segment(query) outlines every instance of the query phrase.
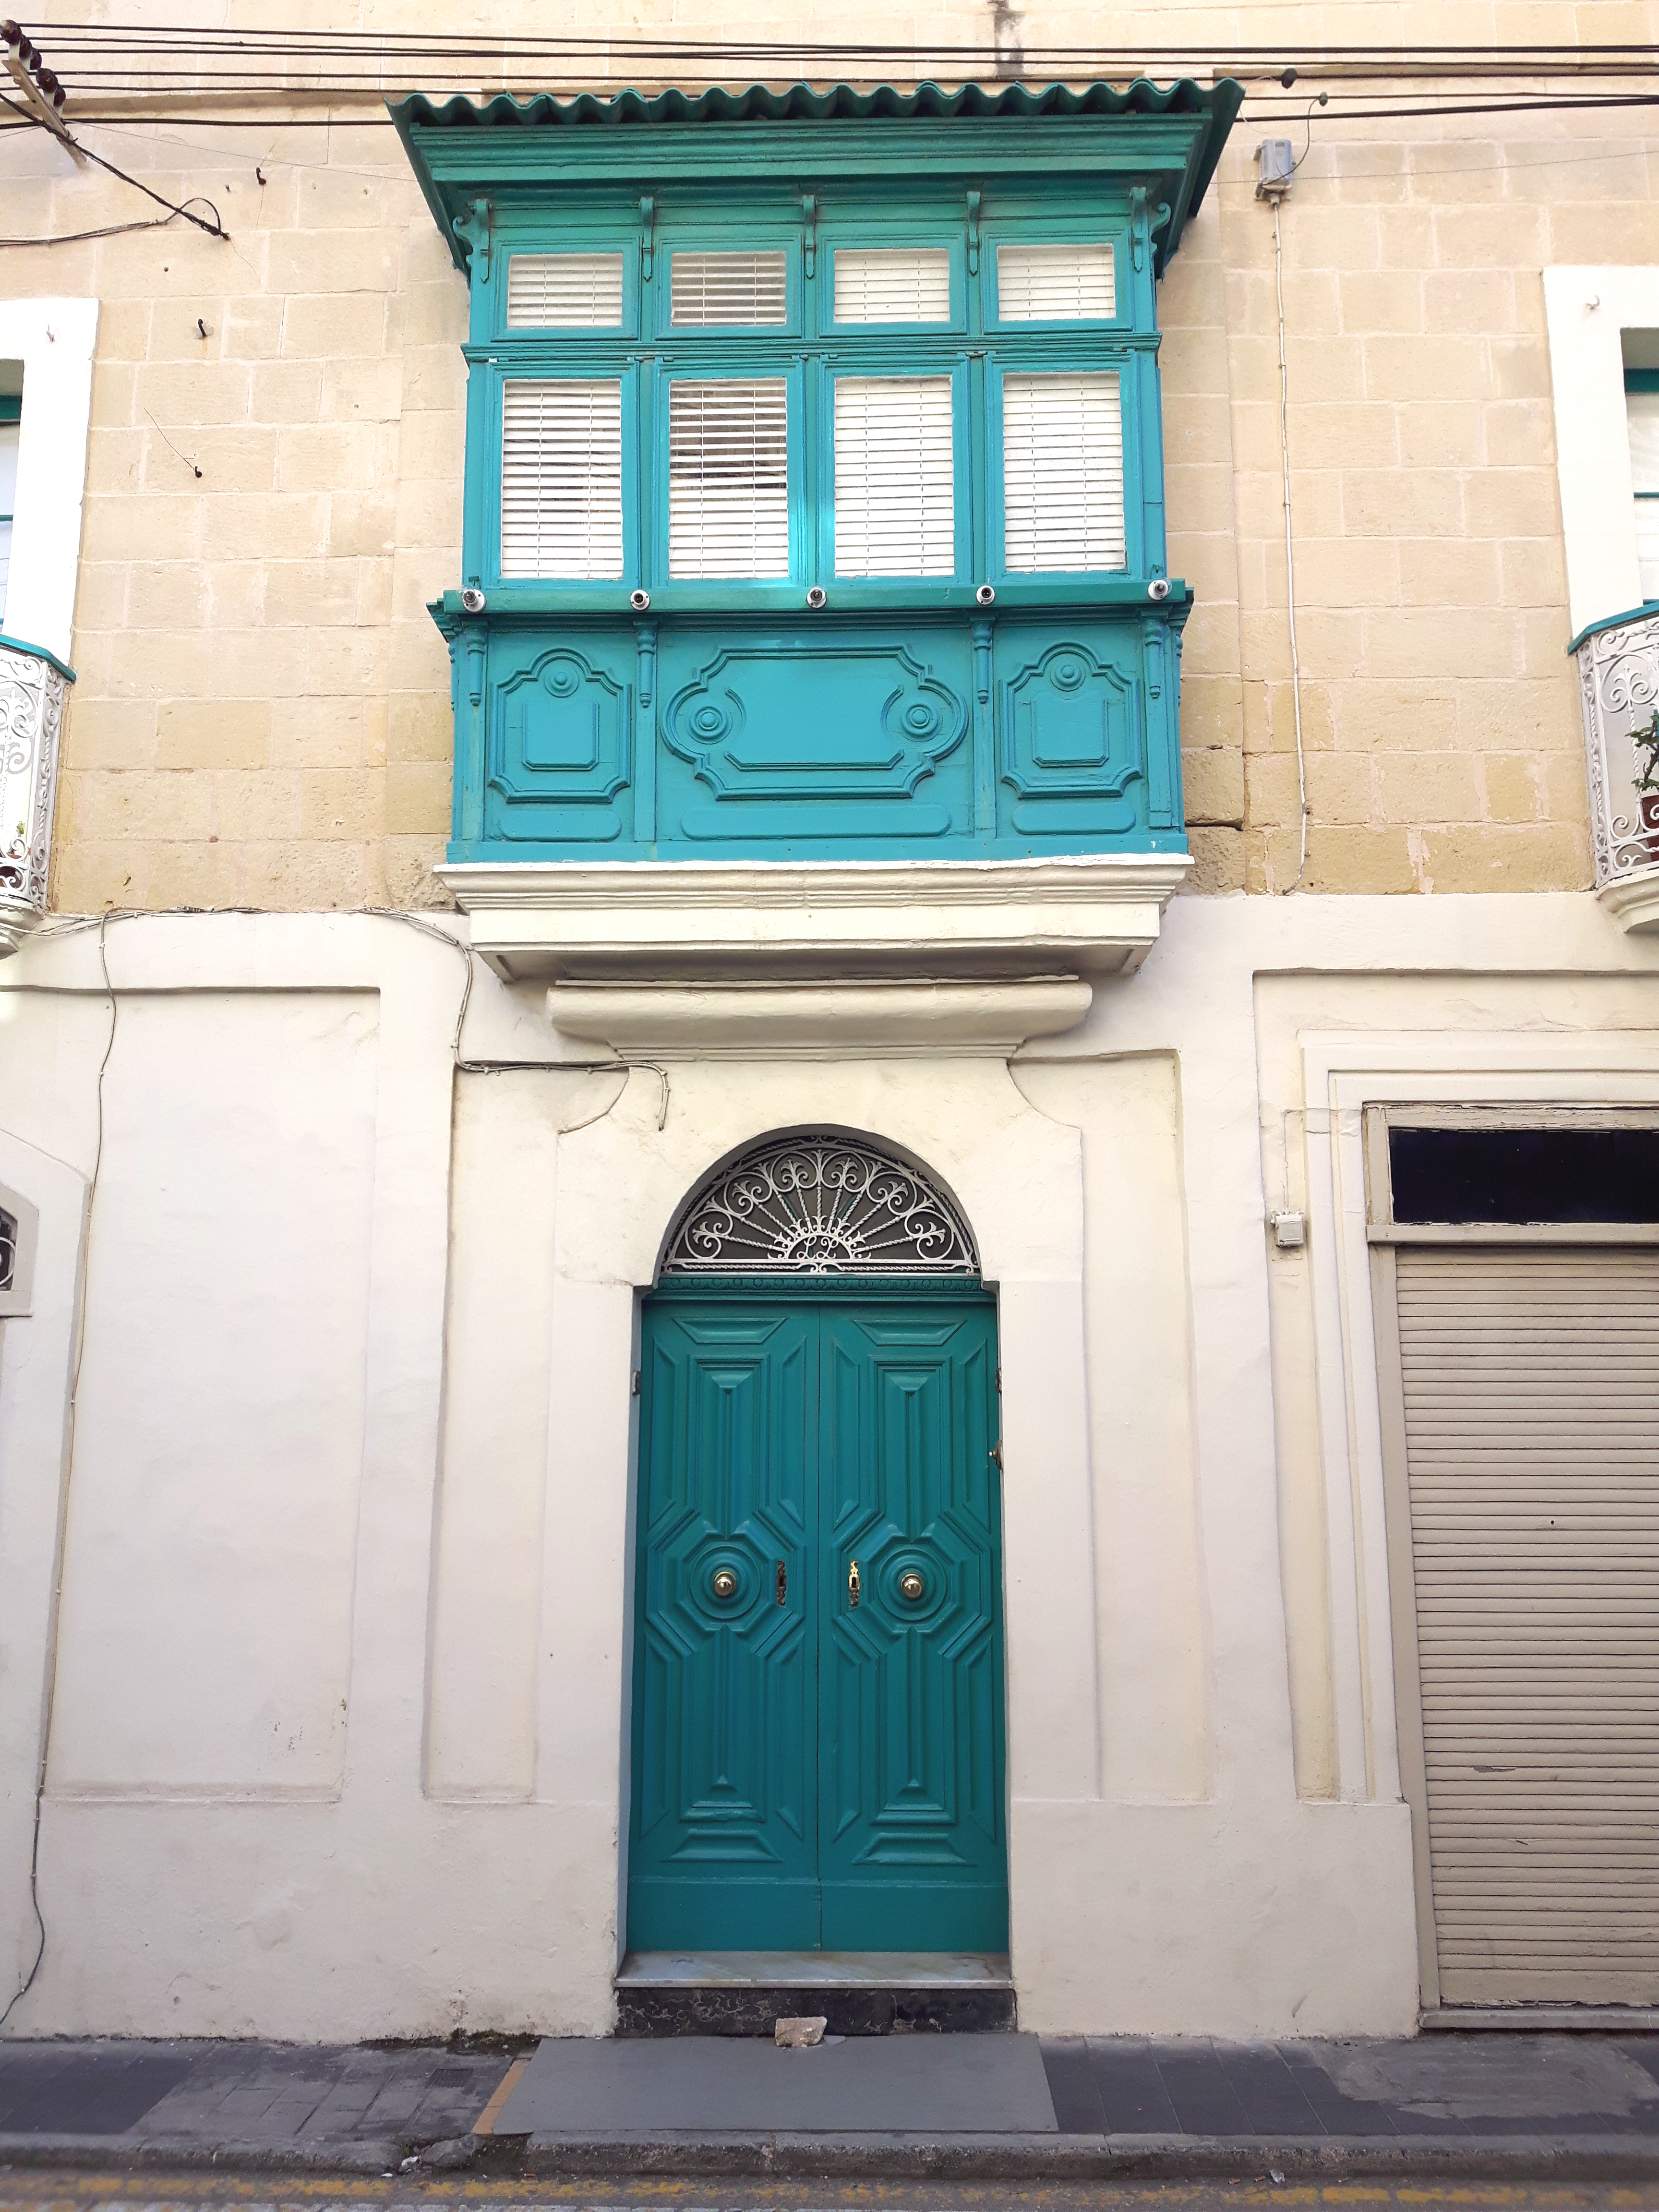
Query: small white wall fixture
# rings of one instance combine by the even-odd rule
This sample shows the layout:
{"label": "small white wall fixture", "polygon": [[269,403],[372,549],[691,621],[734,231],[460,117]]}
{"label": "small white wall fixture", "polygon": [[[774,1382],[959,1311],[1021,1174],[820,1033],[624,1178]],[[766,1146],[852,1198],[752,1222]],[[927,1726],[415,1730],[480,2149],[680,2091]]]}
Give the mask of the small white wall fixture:
{"label": "small white wall fixture", "polygon": [[99,317],[96,300],[50,298],[0,302],[0,360],[22,363],[23,388],[13,540],[3,637],[0,637],[0,957],[12,951],[46,912],[59,740],[70,664],[87,459],[93,361]]}

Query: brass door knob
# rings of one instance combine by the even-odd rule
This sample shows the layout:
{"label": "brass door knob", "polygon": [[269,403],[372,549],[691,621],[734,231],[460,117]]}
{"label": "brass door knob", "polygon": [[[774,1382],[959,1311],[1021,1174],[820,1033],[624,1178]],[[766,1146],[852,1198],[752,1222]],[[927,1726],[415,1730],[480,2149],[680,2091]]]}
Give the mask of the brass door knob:
{"label": "brass door knob", "polygon": [[738,1579],[734,1572],[726,1567],[715,1571],[712,1578],[712,1587],[714,1596],[720,1601],[729,1600],[737,1591]]}
{"label": "brass door knob", "polygon": [[910,1570],[901,1576],[898,1587],[902,1596],[908,1601],[916,1602],[923,1596],[925,1589],[923,1578],[919,1572]]}

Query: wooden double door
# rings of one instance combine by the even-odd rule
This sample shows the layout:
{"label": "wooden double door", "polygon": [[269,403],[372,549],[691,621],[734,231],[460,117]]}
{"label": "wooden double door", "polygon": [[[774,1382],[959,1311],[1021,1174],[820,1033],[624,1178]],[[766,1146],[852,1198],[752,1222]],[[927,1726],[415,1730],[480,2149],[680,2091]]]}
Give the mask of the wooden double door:
{"label": "wooden double door", "polygon": [[645,1307],[641,1389],[628,1931],[633,1949],[1004,1951],[1007,1945],[999,1421],[994,1305],[977,1285],[896,1285],[788,1278],[771,1285],[694,1281],[654,1295]]}

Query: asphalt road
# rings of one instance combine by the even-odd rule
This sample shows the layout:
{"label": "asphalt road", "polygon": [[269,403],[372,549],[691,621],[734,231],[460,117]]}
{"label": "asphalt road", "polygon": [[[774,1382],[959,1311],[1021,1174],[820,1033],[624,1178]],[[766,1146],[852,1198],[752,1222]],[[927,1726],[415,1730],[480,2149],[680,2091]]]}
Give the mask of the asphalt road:
{"label": "asphalt road", "polygon": [[1659,2185],[1543,2185],[1364,2183],[1273,2185],[1270,2181],[1057,2186],[779,2183],[751,2185],[666,2181],[502,2184],[493,2179],[397,2180],[167,2176],[153,2173],[24,2172],[0,2167],[0,2212],[534,2212],[534,2208],[608,2212],[610,2208],[657,2208],[663,2212],[1224,2212],[1266,2206],[1449,2212],[1659,2212]]}

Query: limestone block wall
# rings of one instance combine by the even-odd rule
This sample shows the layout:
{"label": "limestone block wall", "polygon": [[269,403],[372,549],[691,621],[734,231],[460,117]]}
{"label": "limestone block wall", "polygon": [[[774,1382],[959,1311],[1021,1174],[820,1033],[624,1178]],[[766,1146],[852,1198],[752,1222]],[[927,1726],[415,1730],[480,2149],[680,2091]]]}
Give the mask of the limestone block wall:
{"label": "limestone block wall", "polygon": [[[1187,790],[1200,891],[1437,891],[1577,888],[1591,874],[1559,510],[1541,271],[1557,262],[1653,260],[1653,163],[1640,112],[1337,122],[1317,113],[1281,220],[1309,847],[1299,881],[1300,803],[1288,643],[1273,215],[1254,196],[1255,143],[1302,129],[1251,118],[1280,91],[1270,79],[1245,107],[1217,181],[1163,286],[1164,365],[1172,562],[1199,590],[1182,671]],[[223,243],[184,224],[0,256],[0,292],[95,295],[103,305],[54,894],[60,907],[235,905],[296,908],[442,902],[428,872],[447,837],[451,736],[447,661],[422,603],[459,575],[465,292],[388,127],[368,104],[323,127],[319,108],[264,105],[219,119],[88,126],[88,139],[170,198],[210,198],[231,234]],[[1113,17],[1112,36],[1202,55],[1207,46],[1659,39],[1659,0],[1515,0],[1410,7],[1216,8],[1182,0]],[[741,27],[752,40],[915,41],[917,74],[959,78],[965,50],[990,48],[991,11],[973,0],[890,16],[756,0]],[[55,237],[152,212],[133,190],[20,129],[0,139],[10,233]],[[1016,20],[1025,48],[1097,46],[1098,18],[1067,5],[1033,5]],[[726,36],[732,26],[638,0],[629,35]],[[640,81],[619,48],[591,81]],[[396,0],[383,27],[422,28],[410,0]],[[497,27],[546,28],[515,0]]]}

